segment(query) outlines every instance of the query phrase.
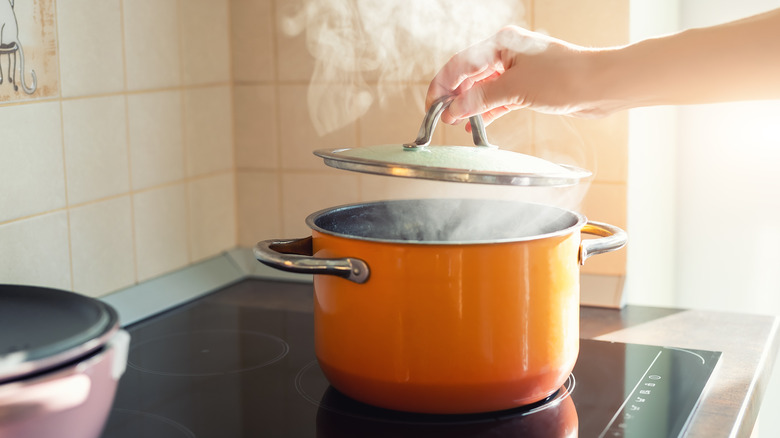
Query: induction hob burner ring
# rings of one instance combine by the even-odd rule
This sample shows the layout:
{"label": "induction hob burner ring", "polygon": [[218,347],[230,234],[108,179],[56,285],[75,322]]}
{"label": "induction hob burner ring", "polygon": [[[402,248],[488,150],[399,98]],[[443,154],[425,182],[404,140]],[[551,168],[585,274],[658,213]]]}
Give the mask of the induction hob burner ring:
{"label": "induction hob burner ring", "polygon": [[215,329],[175,333],[146,340],[131,346],[128,361],[128,367],[147,373],[168,376],[202,377],[241,373],[265,367],[279,361],[289,353],[289,345],[282,338],[262,332],[239,330]]}
{"label": "induction hob burner ring", "polygon": [[295,378],[295,388],[302,397],[322,410],[363,420],[383,422],[387,423],[432,426],[461,424],[461,425],[493,422],[519,418],[557,407],[570,396],[574,389],[576,381],[571,373],[563,386],[546,398],[535,403],[506,410],[472,414],[426,414],[397,411],[371,406],[352,399],[342,394],[330,385],[320,368],[316,359],[305,365],[298,373]]}
{"label": "induction hob burner ring", "polygon": [[[163,416],[138,410],[119,408],[112,409],[104,431],[104,435],[119,438],[124,437],[155,436],[196,438],[196,434],[190,429],[178,422]],[[175,436],[170,434],[175,432]]]}

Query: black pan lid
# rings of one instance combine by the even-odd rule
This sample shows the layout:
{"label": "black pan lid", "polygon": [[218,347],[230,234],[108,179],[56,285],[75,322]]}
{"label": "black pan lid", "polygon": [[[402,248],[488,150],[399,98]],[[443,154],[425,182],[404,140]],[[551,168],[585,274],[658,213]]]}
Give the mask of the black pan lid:
{"label": "black pan lid", "polygon": [[118,316],[114,309],[99,300],[68,291],[40,287],[16,285],[0,285],[0,383],[14,380],[70,362],[101,348],[118,328]]}

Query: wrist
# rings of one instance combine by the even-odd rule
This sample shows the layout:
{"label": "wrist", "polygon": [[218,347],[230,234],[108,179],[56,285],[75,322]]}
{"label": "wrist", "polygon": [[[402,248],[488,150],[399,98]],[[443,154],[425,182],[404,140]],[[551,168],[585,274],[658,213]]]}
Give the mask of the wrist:
{"label": "wrist", "polygon": [[597,49],[584,51],[585,59],[584,77],[581,81],[584,107],[592,109],[588,111],[599,116],[607,115],[614,112],[639,106],[647,103],[645,97],[638,94],[636,90],[642,88],[636,86],[638,79],[636,73],[632,71],[633,63],[624,48],[612,48],[608,49]]}

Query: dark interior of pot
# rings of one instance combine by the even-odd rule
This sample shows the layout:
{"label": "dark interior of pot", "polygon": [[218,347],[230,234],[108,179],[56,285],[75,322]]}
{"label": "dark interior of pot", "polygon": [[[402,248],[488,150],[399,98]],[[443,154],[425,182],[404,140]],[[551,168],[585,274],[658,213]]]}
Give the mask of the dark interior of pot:
{"label": "dark interior of pot", "polygon": [[381,241],[428,243],[466,243],[528,240],[558,233],[562,234],[571,232],[585,223],[585,218],[574,212],[551,206],[502,200],[462,199],[419,199],[386,201],[351,205],[317,212],[307,218],[307,224],[313,229],[330,234]]}

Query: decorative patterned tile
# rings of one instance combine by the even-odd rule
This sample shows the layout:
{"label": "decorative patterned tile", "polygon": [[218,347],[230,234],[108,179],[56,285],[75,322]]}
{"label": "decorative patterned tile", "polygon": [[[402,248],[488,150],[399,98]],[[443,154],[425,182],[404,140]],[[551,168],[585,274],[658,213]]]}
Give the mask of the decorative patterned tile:
{"label": "decorative patterned tile", "polygon": [[58,60],[58,50],[54,0],[40,0],[18,1],[1,0],[0,5],[0,77],[0,103],[60,96]]}

